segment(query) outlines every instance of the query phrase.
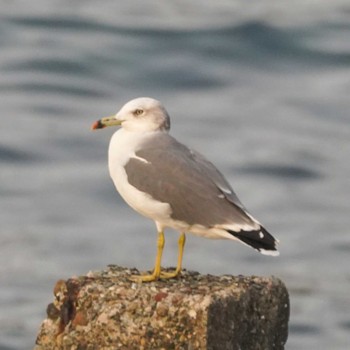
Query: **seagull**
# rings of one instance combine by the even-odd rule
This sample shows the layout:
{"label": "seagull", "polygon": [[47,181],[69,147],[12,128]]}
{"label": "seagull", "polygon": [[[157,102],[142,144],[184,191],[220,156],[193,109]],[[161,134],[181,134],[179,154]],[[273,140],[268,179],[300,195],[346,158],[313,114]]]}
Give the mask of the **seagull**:
{"label": "seagull", "polygon": [[[127,102],[115,115],[103,118],[93,123],[92,130],[113,126],[122,126],[113,135],[110,142],[108,154],[108,165],[110,175],[118,192],[128,205],[143,216],[154,220],[158,233],[155,265],[152,274],[132,276],[135,281],[146,282],[177,277],[181,272],[183,255],[186,238],[185,234],[190,233],[207,238],[237,240],[263,254],[275,256],[279,254],[277,247],[278,242],[245,208],[226,179],[216,167],[202,155],[181,143],[169,134],[170,126],[170,117],[163,105],[157,99],[142,97]],[[164,231],[167,227],[179,231],[177,268],[171,272],[161,271],[161,260],[165,242]]]}

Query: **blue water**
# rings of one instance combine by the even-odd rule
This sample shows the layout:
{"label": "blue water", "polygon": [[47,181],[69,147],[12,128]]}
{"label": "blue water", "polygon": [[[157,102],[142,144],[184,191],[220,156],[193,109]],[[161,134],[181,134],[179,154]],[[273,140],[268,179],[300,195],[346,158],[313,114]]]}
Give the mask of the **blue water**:
{"label": "blue water", "polygon": [[[350,184],[350,4],[344,0],[284,3],[269,1],[194,1],[189,4],[185,1],[51,1],[37,0],[30,4],[15,0],[2,2],[0,12],[0,101],[1,111],[0,144],[0,350],[27,349],[32,347],[47,305],[52,299],[52,289],[56,280],[100,269],[111,263],[148,270],[153,264],[156,237],[154,224],[133,212],[115,192],[107,171],[107,147],[113,129],[92,133],[89,129],[94,120],[116,112],[126,101],[139,96],[150,96],[161,100],[172,117],[172,135],[203,153],[222,170],[250,211],[281,241],[279,258],[265,257],[237,243],[188,237],[184,260],[184,267],[204,273],[276,275],[286,283],[291,297],[290,335],[286,348],[290,350],[347,349],[350,343],[350,202],[349,198]],[[165,266],[173,266],[176,260],[177,234],[169,230],[166,236]]]}

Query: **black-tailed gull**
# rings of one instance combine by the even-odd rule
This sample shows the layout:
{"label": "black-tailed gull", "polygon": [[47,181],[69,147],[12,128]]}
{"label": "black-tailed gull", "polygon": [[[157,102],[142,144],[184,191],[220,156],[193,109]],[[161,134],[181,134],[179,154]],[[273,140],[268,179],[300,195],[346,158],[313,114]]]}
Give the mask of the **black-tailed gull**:
{"label": "black-tailed gull", "polygon": [[[133,277],[142,281],[151,281],[161,278],[175,278],[181,271],[186,232],[209,238],[238,240],[263,254],[278,255],[277,241],[243,206],[230,185],[213,164],[200,154],[182,144],[169,135],[170,123],[169,115],[161,103],[155,99],[142,97],[132,100],[125,104],[116,115],[100,119],[93,124],[92,129],[98,129],[110,126],[122,126],[111,138],[109,149],[109,172],[117,190],[127,203],[139,213],[155,221],[158,233],[156,263],[152,274]],[[161,272],[161,261],[164,244],[164,230],[167,226],[180,232],[177,268],[173,273]]]}

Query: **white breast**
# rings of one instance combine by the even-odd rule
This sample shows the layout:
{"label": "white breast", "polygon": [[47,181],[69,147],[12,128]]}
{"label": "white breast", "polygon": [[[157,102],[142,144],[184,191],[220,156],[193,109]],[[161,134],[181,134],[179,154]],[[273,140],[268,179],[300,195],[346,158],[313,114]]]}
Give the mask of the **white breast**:
{"label": "white breast", "polygon": [[160,202],[155,200],[149,195],[138,190],[127,182],[127,175],[124,167],[130,158],[131,157],[139,158],[135,155],[135,151],[145,139],[152,137],[153,133],[141,133],[129,132],[124,129],[119,129],[112,137],[109,147],[109,172],[117,190],[125,201],[136,211],[145,216],[159,222],[159,223],[168,221],[170,216],[171,210],[169,204]]}

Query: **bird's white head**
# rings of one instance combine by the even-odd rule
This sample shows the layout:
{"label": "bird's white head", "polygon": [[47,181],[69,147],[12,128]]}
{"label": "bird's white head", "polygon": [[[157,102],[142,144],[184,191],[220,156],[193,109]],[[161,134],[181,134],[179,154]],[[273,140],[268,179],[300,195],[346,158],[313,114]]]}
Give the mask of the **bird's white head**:
{"label": "bird's white head", "polygon": [[115,125],[120,125],[125,129],[131,131],[155,131],[159,130],[166,131],[170,130],[170,119],[166,110],[158,100],[146,97],[140,97],[132,100],[126,103],[114,116],[103,118],[93,124],[92,129],[98,129]]}

